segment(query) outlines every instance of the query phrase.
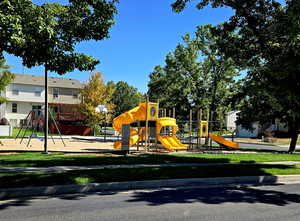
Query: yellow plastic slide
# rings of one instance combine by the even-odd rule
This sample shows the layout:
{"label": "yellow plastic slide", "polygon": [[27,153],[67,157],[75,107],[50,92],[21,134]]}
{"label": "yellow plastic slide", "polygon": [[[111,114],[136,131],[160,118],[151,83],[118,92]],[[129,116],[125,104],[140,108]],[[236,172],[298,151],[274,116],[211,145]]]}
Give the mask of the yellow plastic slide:
{"label": "yellow plastic slide", "polygon": [[221,145],[231,148],[237,148],[241,147],[239,145],[239,143],[234,142],[227,140],[221,136],[220,136],[209,134],[209,137],[214,141],[220,145]]}
{"label": "yellow plastic slide", "polygon": [[157,136],[157,137],[160,142],[166,149],[171,150],[180,150],[187,149],[187,146],[183,144],[174,136]]}
{"label": "yellow plastic slide", "polygon": [[[187,149],[187,146],[181,143],[179,139],[178,140],[176,136],[157,136],[158,139],[165,148],[169,150],[178,150]],[[172,129],[172,133],[175,134],[177,133],[178,127],[176,123],[176,119],[172,118],[167,118],[167,117],[165,118],[160,118],[157,120],[156,129],[156,133],[159,134],[160,134],[161,129],[164,127],[171,127]]]}
{"label": "yellow plastic slide", "polygon": [[129,124],[135,121],[141,121],[146,120],[146,103],[141,103],[140,105],[120,115],[113,120],[113,126],[114,130],[120,133],[121,133],[123,124]]}
{"label": "yellow plastic slide", "polygon": [[[146,103],[142,103],[138,106],[124,113],[117,117],[113,120],[113,129],[119,133],[121,133],[123,124],[129,124],[135,121],[141,120],[140,121],[147,119],[146,118]],[[136,129],[132,129],[131,127],[130,134],[130,144],[128,145],[132,146],[135,145],[138,141],[139,140],[139,136]],[[122,142],[120,141],[116,141],[114,144],[114,148],[116,149],[120,149],[122,145]]]}

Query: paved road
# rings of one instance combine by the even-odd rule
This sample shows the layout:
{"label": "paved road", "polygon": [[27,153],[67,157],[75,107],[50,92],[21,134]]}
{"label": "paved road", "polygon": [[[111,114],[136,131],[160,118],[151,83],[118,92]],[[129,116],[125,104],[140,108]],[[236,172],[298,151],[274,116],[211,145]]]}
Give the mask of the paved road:
{"label": "paved road", "polygon": [[[288,145],[281,146],[267,145],[258,144],[244,143],[240,143],[240,145],[242,149],[246,149],[263,150],[283,151],[288,151]],[[92,140],[103,142],[104,138],[105,137],[101,137],[83,136],[74,136],[73,138],[81,139]],[[118,139],[116,138],[118,137],[109,136],[109,134],[106,138],[107,141],[109,141],[113,142]],[[295,152],[300,152],[299,148],[300,148],[298,145]],[[189,138],[186,138],[185,141],[187,143],[189,142]],[[196,138],[195,140],[194,138],[193,143],[196,144],[197,142]],[[230,140],[231,140],[231,138],[230,136],[226,138]],[[213,144],[218,144],[214,142],[213,142]],[[204,139],[203,137],[203,141],[204,143]]]}
{"label": "paved road", "polygon": [[157,220],[193,220],[197,221],[202,220],[212,220],[233,221],[238,220],[291,221],[296,221],[300,220],[300,213],[299,209],[300,201],[300,185],[292,184],[287,185],[254,187],[203,189],[159,190],[97,194],[85,195],[67,195],[55,198],[39,199],[21,199],[13,201],[0,201],[0,221],[19,221],[40,220],[44,221],[57,220],[70,220],[74,221],[79,220],[99,220],[103,221],[114,220],[131,221],[136,220],[140,221]]}
{"label": "paved road", "polygon": [[[240,147],[243,149],[249,149],[247,148],[261,150],[265,150],[282,151],[288,151],[289,147],[287,146],[278,146],[266,145],[256,144],[244,143],[240,143]],[[299,152],[299,150],[297,149],[296,148],[296,152]],[[300,147],[296,147],[298,148]]]}

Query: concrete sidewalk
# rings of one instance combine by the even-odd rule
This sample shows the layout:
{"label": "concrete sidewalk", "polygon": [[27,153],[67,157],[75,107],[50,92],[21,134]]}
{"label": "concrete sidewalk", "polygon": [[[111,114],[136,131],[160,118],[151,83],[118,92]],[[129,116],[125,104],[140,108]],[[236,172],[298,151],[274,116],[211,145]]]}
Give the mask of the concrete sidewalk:
{"label": "concrete sidewalk", "polygon": [[0,173],[7,173],[16,172],[20,173],[29,172],[55,172],[62,171],[83,170],[104,169],[108,169],[131,168],[145,168],[168,167],[189,167],[198,166],[196,167],[203,166],[236,165],[242,164],[243,165],[293,165],[300,164],[300,161],[282,161],[278,162],[264,162],[242,163],[174,163],[152,164],[132,164],[128,165],[124,164],[120,165],[99,165],[77,166],[63,166],[41,167],[6,167],[0,168]]}
{"label": "concrete sidewalk", "polygon": [[10,188],[0,189],[0,200],[15,199],[19,199],[25,197],[50,196],[64,194],[73,194],[78,193],[85,194],[93,192],[112,192],[133,190],[146,189],[169,188],[183,189],[194,188],[210,188],[229,187],[245,185],[269,185],[296,184],[300,184],[300,175],[280,175],[278,176],[254,176],[232,177],[203,178],[177,179],[153,180],[120,182],[98,183],[94,183],[82,185],[81,184],[63,185],[33,187],[17,188]]}

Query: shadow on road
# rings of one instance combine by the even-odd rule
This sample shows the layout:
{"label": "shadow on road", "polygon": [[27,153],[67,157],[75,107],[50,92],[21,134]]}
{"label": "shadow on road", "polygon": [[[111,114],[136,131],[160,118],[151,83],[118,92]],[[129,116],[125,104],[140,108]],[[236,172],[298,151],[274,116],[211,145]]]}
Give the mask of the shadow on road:
{"label": "shadow on road", "polygon": [[157,206],[165,204],[174,203],[190,203],[199,202],[207,204],[237,203],[259,203],[275,205],[280,206],[284,206],[290,203],[300,203],[300,194],[291,194],[279,191],[270,190],[266,190],[249,187],[235,187],[233,188],[224,188],[202,189],[188,189],[184,190],[180,189],[170,190],[161,190],[150,192],[137,192],[133,195],[133,199],[128,200],[128,202],[148,202],[152,206]]}
{"label": "shadow on road", "polygon": [[[45,186],[51,190],[51,185],[74,184],[77,178],[82,178],[89,179],[91,183],[131,181],[136,180],[142,180],[165,179],[170,177],[179,179],[205,177],[222,177],[242,176],[249,175],[253,176],[272,175],[265,169],[293,169],[293,166],[283,165],[248,165],[244,166],[238,165],[226,165],[228,166],[220,165],[195,167],[167,168],[162,168],[126,169],[121,169],[115,170],[105,169],[100,172],[96,170],[63,172],[54,174],[50,173],[14,174],[0,177],[1,188]],[[148,192],[143,191],[135,192],[127,202],[145,202],[152,206],[156,206],[171,203],[187,203],[200,202],[208,204],[219,204],[229,202],[238,203],[242,202],[253,203],[263,203],[281,206],[291,203],[300,203],[300,195],[296,194],[288,194],[284,192],[243,187],[244,188],[206,189],[189,189],[155,190]],[[29,155],[27,159],[8,159],[0,161],[4,165],[9,165],[28,164],[32,166],[73,165],[100,165],[150,163],[174,163],[183,161],[183,157],[168,155],[146,155],[121,157],[112,156],[110,157],[99,156],[95,157],[88,156],[62,156],[52,160],[51,156],[44,156],[39,159],[31,160]],[[20,198],[16,197],[13,200],[0,202],[0,211],[10,207],[21,206],[30,206],[32,201],[35,197]],[[231,161],[224,155],[222,158],[199,158],[184,156],[184,162],[196,163],[227,163]],[[88,192],[83,194],[63,195],[57,197],[63,200],[79,200],[90,195]],[[115,191],[99,193],[99,197],[108,197],[121,192],[117,190]],[[246,163],[254,163],[254,161],[249,161]],[[273,182],[276,183],[276,177]],[[0,192],[0,198],[2,197]]]}

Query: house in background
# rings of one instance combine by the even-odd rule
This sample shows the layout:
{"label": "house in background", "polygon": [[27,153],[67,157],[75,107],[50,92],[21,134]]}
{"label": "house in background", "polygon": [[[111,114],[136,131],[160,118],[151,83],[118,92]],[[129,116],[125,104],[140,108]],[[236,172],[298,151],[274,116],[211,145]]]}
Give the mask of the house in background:
{"label": "house in background", "polygon": [[246,129],[236,123],[239,111],[231,111],[227,113],[226,118],[226,127],[228,131],[234,131],[236,132],[236,136],[241,137],[247,137],[251,138],[258,137],[259,134],[261,130],[260,126],[256,123],[253,124],[254,131],[248,130]]}
{"label": "house in background", "polygon": [[[18,127],[26,123],[25,120],[29,113],[33,110],[39,112],[43,107],[45,94],[44,83],[44,77],[40,76],[23,74],[15,74],[15,78],[12,83],[8,85],[6,89],[2,94],[9,101],[0,106],[0,112],[1,118],[5,117],[13,127]],[[83,118],[75,111],[76,106],[82,101],[79,94],[82,84],[77,79],[59,78],[49,77],[48,81],[49,89],[48,93],[49,101],[49,106],[55,114],[56,121],[62,119],[69,121],[76,121]]]}
{"label": "house in background", "polygon": [[252,126],[254,130],[253,131],[249,130],[246,129],[236,123],[239,111],[231,111],[227,113],[226,118],[226,124],[227,130],[232,131],[236,131],[236,136],[238,137],[242,137],[255,138],[257,137],[265,131],[275,132],[283,132],[288,133],[288,126],[282,123],[278,120],[274,120],[271,124],[264,128],[259,124],[255,122],[254,121]]}

